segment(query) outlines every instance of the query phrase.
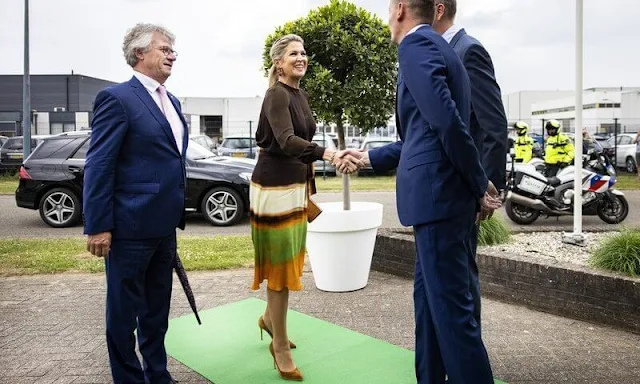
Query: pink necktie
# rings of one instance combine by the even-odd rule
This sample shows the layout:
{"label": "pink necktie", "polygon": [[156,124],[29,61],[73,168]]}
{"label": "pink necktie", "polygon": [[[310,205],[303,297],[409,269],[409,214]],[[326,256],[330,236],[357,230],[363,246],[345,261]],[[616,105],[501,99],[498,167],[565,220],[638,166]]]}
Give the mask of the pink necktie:
{"label": "pink necktie", "polygon": [[159,93],[163,112],[165,116],[171,127],[174,137],[176,143],[180,153],[182,154],[183,136],[183,124],[176,111],[168,96],[166,89],[162,84],[158,88]]}

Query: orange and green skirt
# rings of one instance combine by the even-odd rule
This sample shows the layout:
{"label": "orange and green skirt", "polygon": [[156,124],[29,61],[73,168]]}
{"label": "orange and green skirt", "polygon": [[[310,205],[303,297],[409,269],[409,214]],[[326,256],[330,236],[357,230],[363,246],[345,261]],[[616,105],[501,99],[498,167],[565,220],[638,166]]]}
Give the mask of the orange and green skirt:
{"label": "orange and green skirt", "polygon": [[306,211],[306,183],[302,182],[284,186],[273,186],[265,187],[253,181],[250,186],[250,215],[251,231],[255,254],[254,280],[251,289],[255,290],[259,289],[262,282],[267,279],[267,287],[272,290],[279,291],[285,288],[296,291],[304,288],[301,282],[304,266],[304,259],[306,251],[307,216]]}

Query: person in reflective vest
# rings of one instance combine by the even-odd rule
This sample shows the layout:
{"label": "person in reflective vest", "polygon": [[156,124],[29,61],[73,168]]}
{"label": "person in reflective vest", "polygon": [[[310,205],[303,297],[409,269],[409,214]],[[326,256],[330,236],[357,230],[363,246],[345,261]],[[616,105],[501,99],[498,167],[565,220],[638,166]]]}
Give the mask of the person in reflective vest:
{"label": "person in reflective vest", "polygon": [[533,149],[534,141],[529,135],[528,137],[529,125],[522,121],[517,121],[513,126],[516,131],[518,136],[514,142],[515,158],[515,162],[520,163],[528,163],[532,159],[533,155]]}
{"label": "person in reflective vest", "polygon": [[566,135],[560,132],[560,123],[556,120],[549,120],[545,126],[548,136],[545,149],[545,154],[544,158],[547,168],[547,176],[552,177],[556,175],[560,169],[564,168],[572,162],[574,158],[575,152],[574,146],[570,138]]}

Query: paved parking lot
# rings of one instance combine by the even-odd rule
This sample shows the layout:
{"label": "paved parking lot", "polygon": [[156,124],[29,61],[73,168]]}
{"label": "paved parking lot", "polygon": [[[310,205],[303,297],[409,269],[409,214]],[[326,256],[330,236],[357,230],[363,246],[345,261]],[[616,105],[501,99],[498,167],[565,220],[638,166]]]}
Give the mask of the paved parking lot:
{"label": "paved parking lot", "polygon": [[[0,238],[19,237],[65,237],[82,236],[82,227],[78,227],[62,229],[54,229],[43,223],[37,211],[18,208],[12,195],[0,195]],[[394,192],[357,192],[352,194],[352,201],[369,201],[382,203],[384,208],[383,228],[395,228],[402,227],[398,219]],[[187,229],[179,234],[190,235],[239,234],[250,234],[249,225],[246,219],[240,224],[230,227],[213,227],[200,215],[193,215],[188,216]],[[625,191],[630,207],[630,213],[623,225],[628,226],[640,227],[640,191]],[[567,231],[572,230],[573,217],[540,219],[528,228],[539,228],[545,226],[557,226],[558,229]],[[584,218],[583,224],[587,230],[591,226],[605,227],[615,229],[616,225],[607,225],[596,216]],[[342,193],[320,193],[313,198],[318,202],[333,201],[341,201]],[[501,209],[500,213],[508,224],[515,228],[523,228],[512,224]]]}

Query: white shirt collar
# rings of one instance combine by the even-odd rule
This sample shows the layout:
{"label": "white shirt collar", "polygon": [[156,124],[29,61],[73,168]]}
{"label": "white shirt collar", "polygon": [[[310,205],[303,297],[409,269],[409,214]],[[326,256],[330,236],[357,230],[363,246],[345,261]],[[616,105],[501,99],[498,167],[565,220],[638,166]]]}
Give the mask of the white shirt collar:
{"label": "white shirt collar", "polygon": [[463,29],[463,27],[456,24],[453,24],[449,29],[442,34],[442,37],[450,44],[455,35],[461,30]]}
{"label": "white shirt collar", "polygon": [[158,88],[161,84],[157,81],[150,77],[146,75],[134,70],[133,74],[142,84],[148,91],[148,92],[152,94],[156,92]]}
{"label": "white shirt collar", "polygon": [[417,25],[410,30],[407,34],[407,36],[413,33],[418,29],[423,26],[430,25],[428,24],[419,24]]}

